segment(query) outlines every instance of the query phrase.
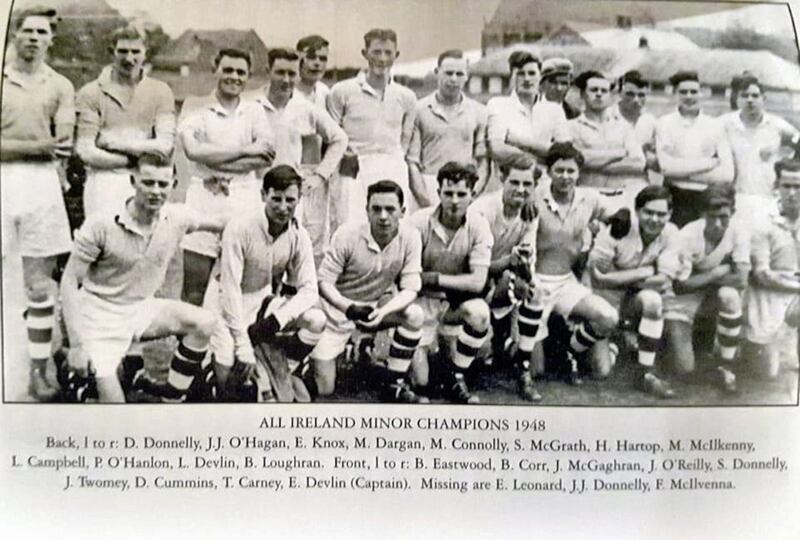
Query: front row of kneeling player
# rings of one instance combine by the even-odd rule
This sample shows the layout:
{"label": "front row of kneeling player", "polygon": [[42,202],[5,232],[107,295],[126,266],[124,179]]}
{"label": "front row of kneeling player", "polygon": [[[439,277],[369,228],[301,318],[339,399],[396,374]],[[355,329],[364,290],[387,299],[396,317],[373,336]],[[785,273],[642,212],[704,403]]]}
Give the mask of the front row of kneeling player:
{"label": "front row of kneeling player", "polygon": [[[674,395],[654,366],[665,337],[667,353],[681,373],[694,370],[693,325],[699,314],[716,313],[716,373],[724,389],[735,391],[735,377],[731,369],[739,344],[743,305],[747,305],[746,347],[753,355],[767,358],[772,376],[776,373],[775,337],[785,319],[793,324],[798,317],[797,233],[800,210],[800,164],[779,163],[777,180],[782,212],[766,230],[744,236],[742,227],[731,225],[735,196],[730,186],[710,186],[703,196],[704,217],[679,230],[669,221],[672,208],[668,190],[654,185],[638,193],[633,214],[591,189],[575,188],[584,158],[570,143],[555,143],[545,161],[547,173],[538,184],[535,163],[523,157],[502,164],[503,188],[471,204],[477,174],[471,166],[448,162],[438,173],[440,205],[404,219],[403,190],[388,179],[369,186],[367,205],[368,223],[349,223],[338,229],[317,272],[309,236],[292,217],[300,197],[301,177],[289,166],[274,167],[263,178],[264,212],[213,222],[191,214],[181,205],[164,204],[174,183],[171,169],[143,164],[132,180],[136,193],[121,213],[91,217],[78,233],[62,285],[64,312],[70,342],[69,365],[79,369],[91,364],[96,382],[69,371],[62,379],[74,397],[98,394],[101,401],[124,401],[125,391],[140,389],[165,401],[185,401],[193,389],[206,389],[196,399],[304,401],[334,393],[338,362],[356,330],[365,334],[388,330],[388,344],[369,377],[381,387],[383,400],[416,403],[428,401],[419,389],[437,386],[451,402],[477,403],[469,388],[471,367],[491,332],[491,354],[497,367],[507,358],[517,371],[520,395],[531,402],[541,398],[533,380],[545,371],[543,350],[551,312],[560,315],[572,327],[565,344],[568,381],[580,384],[582,363],[601,379],[609,373],[622,346],[637,351],[640,388],[662,398]],[[223,234],[220,265],[206,293],[205,309],[155,296],[183,234],[200,229]],[[156,383],[145,375],[142,358],[127,350],[133,341],[178,335],[179,340],[166,383]],[[427,351],[437,351],[437,362],[429,367]],[[586,262],[583,281],[575,273]]]}

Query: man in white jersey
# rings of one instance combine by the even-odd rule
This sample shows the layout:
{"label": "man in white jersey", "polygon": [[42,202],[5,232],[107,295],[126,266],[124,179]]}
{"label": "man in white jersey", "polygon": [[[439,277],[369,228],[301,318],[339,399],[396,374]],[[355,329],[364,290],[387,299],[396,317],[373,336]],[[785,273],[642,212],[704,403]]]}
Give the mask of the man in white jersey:
{"label": "man in white jersey", "polygon": [[300,68],[300,77],[297,83],[298,95],[305,98],[318,107],[324,110],[326,106],[327,97],[331,90],[321,81],[326,73],[329,54],[329,42],[320,35],[310,35],[302,38],[296,43],[296,50],[301,55]]}

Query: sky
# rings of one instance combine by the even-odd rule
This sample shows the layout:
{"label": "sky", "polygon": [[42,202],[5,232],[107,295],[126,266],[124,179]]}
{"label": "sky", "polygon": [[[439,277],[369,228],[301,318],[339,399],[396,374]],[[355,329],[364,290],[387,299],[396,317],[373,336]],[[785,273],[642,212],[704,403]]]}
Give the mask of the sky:
{"label": "sky", "polygon": [[490,19],[501,0],[106,0],[108,4],[127,16],[146,11],[152,20],[161,24],[167,33],[175,38],[186,29],[215,29],[219,28],[254,29],[268,46],[294,46],[301,36],[316,33],[325,36],[332,44],[329,66],[360,66],[363,62],[360,52],[363,47],[363,33],[374,27],[392,27],[398,34],[400,56],[398,63],[439,55],[444,43],[446,48],[478,49],[484,21]]}

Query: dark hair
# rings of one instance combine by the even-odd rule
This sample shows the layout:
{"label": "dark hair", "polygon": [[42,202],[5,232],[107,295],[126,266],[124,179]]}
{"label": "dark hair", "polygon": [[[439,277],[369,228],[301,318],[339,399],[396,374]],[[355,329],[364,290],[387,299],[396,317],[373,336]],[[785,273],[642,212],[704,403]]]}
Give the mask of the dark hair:
{"label": "dark hair", "polygon": [[[582,92],[586,90],[587,83],[591,79],[598,78],[606,80],[609,80],[605,75],[598,71],[594,70],[589,70],[581,73],[576,77],[574,81],[574,85]],[[609,83],[610,86],[610,80]]]}
{"label": "dark hair", "polygon": [[251,58],[249,53],[243,50],[234,48],[224,48],[219,50],[214,59],[213,64],[215,69],[218,67],[223,57],[237,58],[245,60],[247,64],[249,70],[251,70]]}
{"label": "dark hair", "polygon": [[13,27],[15,31],[19,29],[28,17],[43,17],[48,19],[50,28],[52,33],[56,32],[58,19],[56,10],[52,8],[42,6],[38,6],[22,10],[19,14],[14,14],[14,23]]}
{"label": "dark hair", "polygon": [[699,77],[696,71],[687,71],[679,71],[672,75],[669,79],[669,83],[673,88],[677,88],[682,82],[689,81],[700,82]]}
{"label": "dark hair", "polygon": [[459,59],[463,59],[464,55],[463,51],[459,49],[451,49],[441,53],[438,57],[437,63],[437,67],[441,65],[444,60],[448,58]]}
{"label": "dark hair", "polygon": [[367,189],[367,201],[369,204],[369,201],[374,194],[385,193],[392,193],[397,196],[400,206],[403,207],[404,203],[404,193],[402,188],[395,182],[391,180],[385,179],[370,185]]}
{"label": "dark hair", "polygon": [[726,207],[730,207],[732,214],[735,209],[735,188],[730,184],[712,184],[703,192],[702,201],[701,201],[703,213]]}
{"label": "dark hair", "polygon": [[296,50],[305,53],[314,53],[318,50],[329,46],[329,42],[321,36],[317,35],[312,35],[301,38],[296,45]]}
{"label": "dark hair", "polygon": [[638,70],[632,70],[627,72],[619,79],[619,84],[620,90],[625,84],[629,83],[639,88],[649,87],[649,81],[646,80]]}
{"label": "dark hair", "polygon": [[264,174],[262,185],[262,190],[266,193],[271,189],[278,191],[282,191],[287,189],[293,185],[300,187],[302,186],[302,178],[298,172],[292,167],[286,164],[282,164],[271,168]]}
{"label": "dark hair", "polygon": [[762,94],[764,93],[764,86],[756,76],[752,75],[744,75],[739,78],[738,83],[737,89],[737,93],[741,93],[747,90],[747,88],[753,85],[757,86]]}
{"label": "dark hair", "polygon": [[458,183],[462,181],[466,181],[468,188],[473,189],[478,180],[478,174],[474,165],[461,163],[454,161],[449,161],[438,170],[437,179],[440,188],[446,180],[452,183]]}
{"label": "dark hair", "polygon": [[285,48],[273,48],[268,51],[268,67],[271,69],[277,59],[281,59],[291,61],[299,61],[300,57],[297,51],[291,49]]}
{"label": "dark hair", "polygon": [[559,160],[574,160],[580,168],[582,167],[585,161],[583,154],[570,142],[556,142],[551,145],[545,158],[545,163],[548,169]]}
{"label": "dark hair", "polygon": [[672,198],[669,189],[663,186],[657,185],[649,185],[642,189],[635,198],[634,208],[638,211],[652,201],[657,200],[665,200],[669,209],[672,210]]}
{"label": "dark hair", "polygon": [[365,48],[368,49],[371,43],[376,40],[390,41],[397,45],[398,41],[397,36],[395,31],[391,29],[385,29],[375,28],[368,31],[364,36],[364,40]]}
{"label": "dark hair", "polygon": [[499,169],[504,180],[509,175],[512,169],[521,170],[527,170],[536,167],[536,162],[534,158],[528,154],[514,154],[510,157],[500,162]]}
{"label": "dark hair", "polygon": [[776,162],[774,166],[774,170],[776,175],[776,186],[783,172],[800,173],[800,160],[792,159],[783,159]]}
{"label": "dark hair", "polygon": [[541,69],[542,62],[540,58],[532,53],[527,51],[519,51],[519,50],[511,53],[508,59],[509,68],[512,72],[516,69],[522,68],[529,63],[535,63]]}
{"label": "dark hair", "polygon": [[116,47],[117,43],[121,40],[140,40],[145,44],[145,48],[147,48],[147,44],[146,35],[142,33],[139,29],[132,25],[130,25],[114,30],[109,36],[109,47],[112,52]]}

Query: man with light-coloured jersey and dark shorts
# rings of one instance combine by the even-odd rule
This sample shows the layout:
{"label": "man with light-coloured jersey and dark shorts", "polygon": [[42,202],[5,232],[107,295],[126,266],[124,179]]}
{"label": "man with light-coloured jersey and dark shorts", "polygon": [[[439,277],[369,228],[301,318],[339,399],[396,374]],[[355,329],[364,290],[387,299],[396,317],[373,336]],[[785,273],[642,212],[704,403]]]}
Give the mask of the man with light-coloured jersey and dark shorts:
{"label": "man with light-coloured jersey and dark shorts", "polygon": [[697,72],[679,71],[670,77],[669,81],[677,98],[677,110],[659,118],[656,125],[656,151],[661,170],[664,176],[664,185],[670,189],[673,201],[672,221],[680,227],[700,217],[703,197],[702,192],[710,185],[731,183],[734,176],[734,163],[729,142],[722,126],[717,120],[701,112],[702,88]]}
{"label": "man with light-coloured jersey and dark shorts", "polygon": [[232,370],[239,384],[248,381],[253,374],[257,360],[253,346],[268,343],[282,349],[291,365],[276,365],[274,361],[269,362],[270,380],[258,381],[261,393],[267,392],[266,401],[271,400],[271,393],[280,401],[291,401],[294,391],[289,375],[289,368],[299,366],[315,346],[325,325],[324,314],[317,307],[318,293],[312,246],[308,234],[294,218],[295,209],[301,198],[301,175],[288,165],[277,165],[265,174],[262,184],[263,211],[257,213],[235,216],[228,222],[222,237],[221,270],[219,308],[206,302],[205,307],[221,314],[225,324],[219,324],[212,338],[210,348],[215,354],[215,370],[218,388],[225,400],[236,385],[226,385]]}
{"label": "man with light-coloured jersey and dark shorts", "polygon": [[715,342],[712,353],[716,369],[714,375],[724,392],[731,393],[736,391],[736,378],[733,368],[739,347],[742,322],[742,290],[746,287],[751,266],[748,233],[732,219],[735,209],[735,193],[732,185],[711,185],[702,194],[702,218],[691,222],[680,230],[674,249],[668,251],[658,269],[672,279],[674,295],[667,295],[664,304],[668,352],[680,374],[688,374],[695,370],[695,351],[692,337],[693,329],[699,314],[704,314],[706,322],[712,314],[716,316]]}
{"label": "man with light-coloured jersey and dark shorts", "polygon": [[417,230],[400,223],[404,213],[404,194],[402,188],[391,180],[381,180],[368,187],[367,212],[369,223],[347,223],[336,231],[318,273],[321,304],[327,318],[327,325],[322,337],[311,355],[314,363],[315,377],[320,395],[333,394],[336,375],[336,362],[354,331],[376,332],[386,327],[395,327],[381,383],[383,401],[421,403],[427,400],[414,392],[408,379],[408,373],[420,338],[423,321],[422,310],[413,303],[421,286],[420,277],[421,244]]}
{"label": "man with light-coloured jersey and dark shorts", "polygon": [[409,185],[414,199],[408,203],[411,213],[420,208],[438,204],[436,173],[449,160],[475,164],[481,178],[475,192],[481,193],[488,178],[488,162],[486,154],[486,110],[484,106],[464,95],[463,90],[469,77],[468,61],[461,50],[448,50],[439,55],[437,67],[434,71],[439,89],[418,101],[416,108],[413,133],[406,158],[409,168]]}
{"label": "man with light-coloured jersey and dark shorts", "polygon": [[[408,223],[417,228],[422,238],[422,290],[416,304],[424,311],[424,325],[420,345],[430,350],[440,335],[439,361],[444,373],[443,380],[447,398],[456,403],[479,403],[479,397],[469,391],[465,376],[486,339],[490,323],[490,309],[483,296],[491,262],[493,239],[489,224],[483,215],[469,208],[478,176],[474,165],[448,162],[438,171],[440,205],[423,209],[411,216]],[[418,381],[426,383],[424,374],[418,373]]]}
{"label": "man with light-coloured jersey and dark shorts", "polygon": [[[202,98],[187,99],[182,110],[178,133],[191,166],[191,181],[186,194],[186,206],[208,214],[245,213],[262,211],[259,177],[274,159],[274,134],[260,105],[241,96],[251,71],[251,60],[248,53],[237,49],[220,49],[214,60],[215,91],[210,95]],[[213,266],[219,255],[220,236],[206,232],[188,235],[182,243],[184,254],[184,282],[183,299],[195,305],[201,305]]]}
{"label": "man with light-coloured jersey and dark shorts", "polygon": [[16,18],[12,38],[17,53],[13,59],[7,58],[3,73],[3,94],[0,126],[0,168],[2,192],[2,253],[4,262],[9,253],[21,253],[27,308],[25,317],[30,373],[28,393],[38,401],[49,401],[57,395],[57,389],[49,383],[45,375],[46,366],[51,353],[55,298],[55,287],[50,279],[56,267],[56,256],[71,251],[70,229],[61,189],[58,159],[70,155],[75,121],[74,90],[71,83],[44,62],[55,31],[55,10],[36,9],[21,12]]}
{"label": "man with light-coloured jersey and dark shorts", "polygon": [[[222,231],[224,219],[206,219],[181,205],[165,203],[175,184],[172,166],[158,166],[141,161],[131,180],[135,193],[118,212],[99,213],[89,217],[75,235],[75,245],[64,274],[61,287],[64,315],[70,342],[68,360],[71,368],[95,373],[99,402],[124,402],[126,387],[140,388],[167,401],[182,402],[205,356],[215,320],[210,312],[187,303],[153,297],[164,281],[169,263],[185,233],[197,230]],[[135,367],[123,372],[122,380],[117,378],[117,367],[134,340],[162,338],[171,335],[179,336],[179,345],[172,359],[167,384],[156,384],[144,375],[144,363],[140,356]]]}
{"label": "man with light-coloured jersey and dark shorts", "polygon": [[352,164],[353,160],[357,160],[357,173],[353,176],[353,170],[342,172],[340,179],[341,197],[333,203],[338,213],[334,218],[334,228],[348,220],[366,221],[366,193],[367,187],[378,180],[391,179],[404,189],[405,199],[409,200],[408,171],[405,159],[413,127],[416,98],[414,92],[396,82],[391,75],[391,68],[399,55],[397,34],[391,29],[373,29],[365,34],[362,55],[368,63],[367,69],[354,78],[335,83],[327,100],[327,108],[330,115],[345,131],[349,140],[349,146],[343,164]]}
{"label": "man with light-coloured jersey and dark shorts", "polygon": [[[532,206],[538,173],[535,169],[536,162],[528,155],[518,155],[507,160],[501,165],[502,189],[482,196],[472,204],[471,209],[483,215],[489,223],[494,242],[492,249],[489,276],[490,289],[488,297],[491,314],[493,364],[502,364],[513,341],[519,342],[519,335],[524,334],[530,328],[519,324],[519,317],[524,317],[531,309],[531,290],[529,286],[532,275],[531,270],[535,256],[537,220]],[[514,368],[519,369],[519,393],[527,401],[537,401],[541,399],[531,376],[529,358],[525,357],[525,353],[517,349]],[[517,318],[518,336],[513,335],[513,321]]]}
{"label": "man with light-coloured jersey and dark shorts", "polygon": [[[666,251],[674,248],[678,233],[677,227],[669,221],[671,213],[671,199],[668,189],[662,186],[648,186],[641,190],[635,198],[635,214],[628,234],[620,238],[614,238],[608,228],[598,234],[590,254],[588,264],[594,293],[602,297],[619,311],[622,330],[622,345],[632,345],[636,352],[638,368],[636,382],[640,389],[657,397],[665,399],[673,397],[674,393],[664,380],[655,373],[656,356],[659,351],[664,328],[662,295],[670,291],[670,278],[660,271]],[[616,357],[620,350],[620,342],[605,343],[601,342],[596,346],[608,346],[612,361],[607,366],[612,369]],[[629,331],[636,328],[635,338]]]}
{"label": "man with light-coloured jersey and dark shorts", "polygon": [[145,75],[146,43],[145,36],[134,27],[126,27],[113,32],[111,36],[113,62],[101,72],[98,78],[79,90],[76,100],[78,116],[76,150],[78,155],[87,166],[87,176],[83,194],[84,212],[87,217],[99,212],[117,212],[133,193],[130,178],[138,159],[144,156],[157,159],[160,163],[169,163],[174,147],[175,125],[175,100],[169,85]]}

